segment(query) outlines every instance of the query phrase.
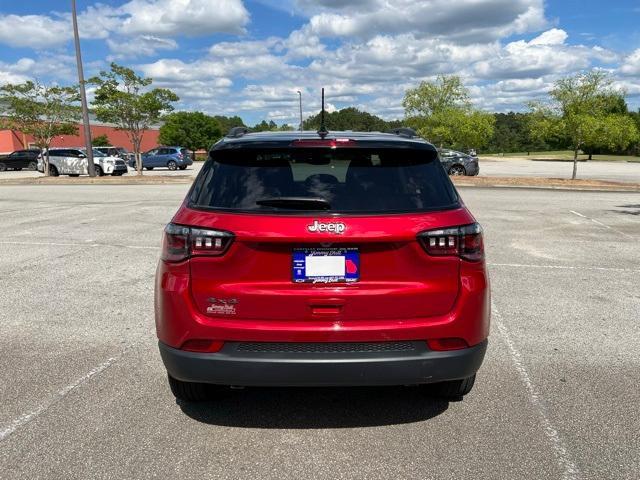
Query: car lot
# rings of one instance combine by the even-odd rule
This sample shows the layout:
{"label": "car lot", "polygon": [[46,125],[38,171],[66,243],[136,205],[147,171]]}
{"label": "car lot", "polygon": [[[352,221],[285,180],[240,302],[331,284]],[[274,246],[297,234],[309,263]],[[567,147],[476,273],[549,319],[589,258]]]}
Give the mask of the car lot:
{"label": "car lot", "polygon": [[0,275],[3,281],[0,309],[0,477],[5,478],[345,478],[505,478],[619,479],[636,478],[640,463],[639,365],[640,257],[640,194],[506,189],[461,188],[462,197],[484,226],[493,288],[493,322],[488,355],[473,392],[461,403],[426,400],[415,388],[335,389],[254,389],[230,391],[216,402],[177,405],[169,392],[155,342],[153,319],[153,279],[161,231],[181,201],[189,185],[138,186],[0,186],[0,216],[4,228],[0,244]]}

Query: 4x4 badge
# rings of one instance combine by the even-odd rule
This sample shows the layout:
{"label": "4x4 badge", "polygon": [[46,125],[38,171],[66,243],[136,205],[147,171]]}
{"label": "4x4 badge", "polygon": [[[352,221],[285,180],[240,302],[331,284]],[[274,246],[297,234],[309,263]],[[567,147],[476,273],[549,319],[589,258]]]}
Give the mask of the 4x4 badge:
{"label": "4x4 badge", "polygon": [[346,229],[346,225],[341,222],[325,223],[315,220],[313,224],[307,226],[308,231],[313,233],[320,232],[326,232],[331,233],[342,234]]}

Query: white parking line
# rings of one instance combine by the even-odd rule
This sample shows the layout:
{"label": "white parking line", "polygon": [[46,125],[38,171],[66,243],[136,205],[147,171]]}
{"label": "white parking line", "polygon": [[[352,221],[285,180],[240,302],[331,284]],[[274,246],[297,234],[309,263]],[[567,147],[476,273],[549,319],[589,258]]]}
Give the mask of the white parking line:
{"label": "white parking line", "polygon": [[628,268],[606,267],[577,266],[563,265],[548,265],[528,264],[506,263],[489,263],[486,265],[493,267],[502,267],[525,268],[557,269],[580,270],[605,271],[622,272],[630,272],[635,273],[640,272],[640,268]]}
{"label": "white parking line", "polygon": [[88,241],[85,243],[49,242],[16,241],[0,241],[0,245],[17,245],[40,246],[73,246],[84,247],[88,246],[95,247],[111,247],[118,248],[141,249],[150,249],[158,251],[160,247],[158,246],[148,246],[128,245],[97,243],[92,243],[92,241]]}
{"label": "white parking line", "polygon": [[85,374],[74,382],[57,391],[46,401],[31,411],[23,414],[13,420],[10,424],[0,428],[0,441],[3,441],[17,430],[30,422],[46,411],[52,406],[65,397],[69,393],[109,367],[118,360],[119,356],[115,356],[108,359]]}
{"label": "white parking line", "polygon": [[523,362],[521,354],[515,345],[505,324],[501,315],[492,302],[493,322],[502,336],[508,348],[512,361],[529,396],[530,401],[538,412],[545,434],[551,445],[558,464],[562,471],[562,480],[577,480],[580,476],[580,471],[572,459],[564,441],[555,427],[549,418],[544,400],[532,381],[527,369]]}
{"label": "white parking line", "polygon": [[633,236],[627,233],[605,224],[593,218],[587,216],[579,212],[573,210],[569,210],[569,212],[575,215],[588,220],[600,226],[615,232],[628,238],[634,238]]}

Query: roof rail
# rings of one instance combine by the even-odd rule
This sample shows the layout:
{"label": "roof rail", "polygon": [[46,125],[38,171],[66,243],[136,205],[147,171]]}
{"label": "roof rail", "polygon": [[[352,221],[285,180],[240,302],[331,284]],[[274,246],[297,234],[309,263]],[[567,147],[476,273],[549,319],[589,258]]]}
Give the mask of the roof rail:
{"label": "roof rail", "polygon": [[419,137],[416,131],[412,128],[406,127],[401,127],[393,129],[392,129],[387,132],[390,133],[397,135],[409,138]]}
{"label": "roof rail", "polygon": [[248,133],[250,133],[250,129],[246,127],[240,126],[236,127],[234,127],[230,129],[226,136],[226,137],[237,138],[241,137]]}

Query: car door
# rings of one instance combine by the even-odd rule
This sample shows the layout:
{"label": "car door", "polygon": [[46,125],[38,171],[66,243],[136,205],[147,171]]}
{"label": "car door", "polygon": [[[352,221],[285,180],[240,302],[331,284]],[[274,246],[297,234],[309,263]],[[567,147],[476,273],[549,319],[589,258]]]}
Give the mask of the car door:
{"label": "car door", "polygon": [[7,157],[5,158],[4,162],[7,169],[13,169],[13,170],[25,167],[24,163],[25,163],[25,151],[17,151],[12,153]]}
{"label": "car door", "polygon": [[153,166],[160,167],[166,167],[168,160],[169,162],[169,157],[171,153],[171,149],[165,148],[159,148],[156,157],[156,165]]}
{"label": "car door", "polygon": [[156,166],[155,164],[155,160],[158,149],[152,149],[142,154],[142,163],[144,168],[150,167],[152,168]]}

